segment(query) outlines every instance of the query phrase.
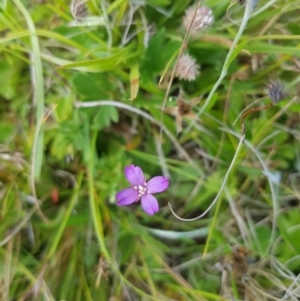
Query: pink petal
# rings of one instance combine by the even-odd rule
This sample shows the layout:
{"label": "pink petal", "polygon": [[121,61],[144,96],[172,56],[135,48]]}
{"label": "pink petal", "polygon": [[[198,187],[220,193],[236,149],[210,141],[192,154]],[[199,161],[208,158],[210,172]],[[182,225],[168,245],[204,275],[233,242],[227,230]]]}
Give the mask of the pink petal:
{"label": "pink petal", "polygon": [[169,179],[166,177],[160,176],[156,176],[149,180],[150,181],[146,184],[148,191],[149,189],[149,193],[153,194],[162,192],[168,188],[169,184]]}
{"label": "pink petal", "polygon": [[118,201],[117,204],[121,206],[125,206],[133,203],[138,200],[138,191],[132,188],[126,188],[117,193],[116,197]]}
{"label": "pink petal", "polygon": [[150,194],[147,194],[142,197],[141,202],[142,207],[147,214],[150,215],[154,215],[154,213],[159,211],[159,205],[156,198]]}
{"label": "pink petal", "polygon": [[125,176],[131,185],[135,186],[144,185],[146,181],[141,168],[132,164],[129,166],[125,167],[125,168],[124,172]]}

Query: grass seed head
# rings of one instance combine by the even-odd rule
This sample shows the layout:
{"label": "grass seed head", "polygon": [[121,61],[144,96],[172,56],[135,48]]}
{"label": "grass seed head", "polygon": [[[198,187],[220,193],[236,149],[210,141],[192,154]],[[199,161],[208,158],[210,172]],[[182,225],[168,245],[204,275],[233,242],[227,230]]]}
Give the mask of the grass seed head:
{"label": "grass seed head", "polygon": [[185,54],[181,56],[178,62],[176,70],[176,76],[180,78],[178,79],[181,79],[189,81],[194,81],[196,78],[200,73],[199,68],[200,70],[200,66],[197,63],[196,65],[196,60],[189,55],[187,54]]}
{"label": "grass seed head", "polygon": [[[187,30],[190,28],[190,32],[191,36],[193,36],[197,35],[197,33],[213,24],[214,20],[212,10],[204,6],[197,9],[195,6],[191,6],[185,11],[185,15],[183,19],[183,27]],[[191,28],[190,26],[191,22],[192,23]],[[197,12],[194,11],[197,10]],[[194,17],[195,14],[195,19]]]}
{"label": "grass seed head", "polygon": [[273,104],[277,104],[278,103],[286,97],[286,92],[284,91],[284,87],[283,83],[279,81],[275,81],[271,80],[269,84],[266,87],[266,91]]}

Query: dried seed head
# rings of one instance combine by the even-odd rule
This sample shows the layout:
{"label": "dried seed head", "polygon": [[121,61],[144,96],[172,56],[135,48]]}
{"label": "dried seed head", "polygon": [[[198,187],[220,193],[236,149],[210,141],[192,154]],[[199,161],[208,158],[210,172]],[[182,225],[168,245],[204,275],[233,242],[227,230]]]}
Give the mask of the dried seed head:
{"label": "dried seed head", "polygon": [[176,76],[180,79],[191,81],[195,80],[196,78],[200,73],[199,68],[200,70],[200,66],[197,63],[196,65],[196,60],[187,54],[181,56],[178,62],[176,70]]}
{"label": "dried seed head", "polygon": [[183,118],[186,118],[190,120],[194,120],[196,118],[196,114],[192,111],[192,107],[198,104],[199,104],[200,100],[199,98],[194,98],[189,101],[183,100],[182,96],[180,91],[177,102],[177,106],[173,107],[168,107],[164,109],[165,112],[176,117],[176,124],[177,134],[179,134],[182,130]]}
{"label": "dried seed head", "polygon": [[70,7],[70,10],[72,15],[75,20],[79,20],[83,18],[87,15],[87,9],[86,2],[90,1],[88,0],[72,0]]}
{"label": "dried seed head", "polygon": [[198,8],[194,19],[193,19],[195,12],[196,8],[195,6],[191,6],[185,11],[185,15],[183,19],[183,25],[186,30],[188,30],[190,26],[191,22],[192,24],[190,29],[190,33],[193,37],[194,36],[200,31],[206,28],[211,25],[214,21],[214,18],[212,12],[213,11],[208,8],[203,6],[203,7]]}
{"label": "dried seed head", "polygon": [[282,82],[278,81],[270,81],[270,82],[266,87],[266,91],[273,104],[277,104],[278,103],[285,98],[287,94],[286,93],[284,90],[284,86]]}

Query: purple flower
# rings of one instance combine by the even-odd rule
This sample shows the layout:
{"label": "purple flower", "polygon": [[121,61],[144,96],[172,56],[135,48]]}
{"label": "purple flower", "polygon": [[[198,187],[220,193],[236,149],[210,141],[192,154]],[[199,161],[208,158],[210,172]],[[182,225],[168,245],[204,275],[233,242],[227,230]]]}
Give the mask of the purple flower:
{"label": "purple flower", "polygon": [[159,211],[159,205],[156,198],[152,194],[160,193],[164,191],[168,188],[169,184],[168,178],[162,176],[158,176],[154,177],[147,182],[144,176],[143,172],[141,168],[132,164],[129,166],[125,167],[124,173],[126,178],[132,187],[121,190],[116,196],[118,202],[116,203],[120,206],[124,206],[129,205],[140,200],[141,198],[141,203],[142,207],[147,214],[152,215]]}

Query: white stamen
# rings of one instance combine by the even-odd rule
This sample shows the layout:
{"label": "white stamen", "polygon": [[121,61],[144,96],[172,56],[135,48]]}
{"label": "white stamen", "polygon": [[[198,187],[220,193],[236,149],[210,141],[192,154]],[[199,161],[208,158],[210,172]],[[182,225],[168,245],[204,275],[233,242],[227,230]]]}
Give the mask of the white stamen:
{"label": "white stamen", "polygon": [[136,190],[137,190],[139,194],[138,195],[139,198],[144,195],[150,193],[146,186],[146,182],[145,185],[131,186]]}

